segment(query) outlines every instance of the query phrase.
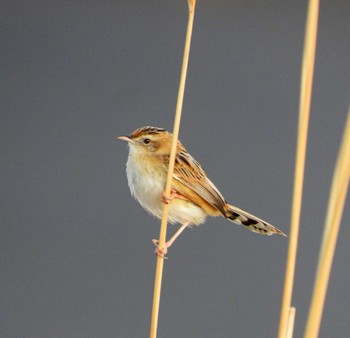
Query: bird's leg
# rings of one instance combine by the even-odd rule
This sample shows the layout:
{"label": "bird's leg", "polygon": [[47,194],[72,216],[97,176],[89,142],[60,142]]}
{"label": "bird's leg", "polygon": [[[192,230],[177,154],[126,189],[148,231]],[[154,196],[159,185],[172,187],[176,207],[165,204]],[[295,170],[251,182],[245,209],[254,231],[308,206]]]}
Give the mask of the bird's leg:
{"label": "bird's leg", "polygon": [[170,240],[165,243],[163,248],[159,248],[158,243],[159,245],[159,241],[155,239],[152,240],[153,243],[157,246],[154,253],[163,258],[167,253],[168,248],[174,243],[177,238],[190,223],[191,222],[187,222],[181,225],[181,226],[171,238]]}

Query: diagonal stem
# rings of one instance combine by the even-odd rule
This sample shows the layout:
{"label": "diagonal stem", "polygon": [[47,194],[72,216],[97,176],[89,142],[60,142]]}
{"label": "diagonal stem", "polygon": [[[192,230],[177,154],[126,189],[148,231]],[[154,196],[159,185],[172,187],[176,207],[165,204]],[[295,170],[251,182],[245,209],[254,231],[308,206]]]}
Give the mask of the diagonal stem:
{"label": "diagonal stem", "polygon": [[[189,56],[193,25],[196,0],[188,0],[188,4],[189,12],[187,30],[185,43],[183,60],[176,108],[173,132],[173,137],[170,156],[167,180],[165,190],[165,195],[169,196],[171,190],[172,178],[173,173],[179,132],[185,87]],[[156,267],[154,291],[152,312],[152,316],[150,332],[150,338],[156,338],[157,334],[161,288],[164,260],[161,256],[157,256],[157,263]],[[169,208],[169,204],[164,204],[159,241],[159,248],[163,248],[166,240],[167,222]]]}
{"label": "diagonal stem", "polygon": [[301,209],[305,162],[309,119],[311,102],[312,87],[316,46],[318,20],[319,0],[309,0],[304,47],[301,81],[299,112],[299,118],[298,135],[296,157],[294,186],[292,212],[289,241],[283,297],[281,309],[280,325],[279,327],[278,338],[285,338],[288,324],[288,316],[291,306],[297,251],[298,242],[299,226]]}

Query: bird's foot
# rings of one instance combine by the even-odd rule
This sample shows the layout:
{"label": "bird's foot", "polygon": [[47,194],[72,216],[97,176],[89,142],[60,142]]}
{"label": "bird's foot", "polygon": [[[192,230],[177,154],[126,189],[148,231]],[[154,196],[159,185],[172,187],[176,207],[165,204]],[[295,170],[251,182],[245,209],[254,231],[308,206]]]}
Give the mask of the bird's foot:
{"label": "bird's foot", "polygon": [[165,193],[165,190],[163,190],[162,195],[162,199],[161,199],[164,204],[168,204],[175,198],[180,199],[185,201],[189,201],[189,199],[178,192],[176,190],[172,189],[171,188],[170,194],[168,197]]}
{"label": "bird's foot", "polygon": [[166,259],[168,258],[164,256],[167,254],[168,248],[168,243],[165,243],[165,244],[164,248],[160,248],[159,245],[159,240],[155,239],[151,240],[156,247],[156,248],[154,252],[156,255],[164,259]]}
{"label": "bird's foot", "polygon": [[176,191],[172,189],[171,188],[170,195],[168,196],[166,195],[165,190],[163,190],[162,195],[162,202],[165,204],[169,204],[174,198],[178,197],[178,195]]}

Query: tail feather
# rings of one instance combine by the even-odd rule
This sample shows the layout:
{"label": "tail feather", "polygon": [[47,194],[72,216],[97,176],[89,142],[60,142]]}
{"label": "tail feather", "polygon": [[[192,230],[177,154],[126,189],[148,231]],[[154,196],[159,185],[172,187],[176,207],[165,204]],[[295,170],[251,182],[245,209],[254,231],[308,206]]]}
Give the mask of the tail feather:
{"label": "tail feather", "polygon": [[280,235],[286,236],[282,231],[268,223],[255,216],[236,207],[228,204],[226,204],[225,217],[231,221],[244,226],[253,232],[265,235],[279,234]]}

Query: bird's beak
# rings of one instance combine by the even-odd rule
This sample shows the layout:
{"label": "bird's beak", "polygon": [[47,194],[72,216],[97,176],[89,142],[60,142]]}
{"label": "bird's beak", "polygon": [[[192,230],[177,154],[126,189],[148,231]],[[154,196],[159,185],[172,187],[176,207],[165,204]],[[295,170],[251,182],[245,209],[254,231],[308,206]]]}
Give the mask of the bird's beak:
{"label": "bird's beak", "polygon": [[122,140],[133,143],[133,140],[128,136],[118,136],[117,138],[120,140]]}

